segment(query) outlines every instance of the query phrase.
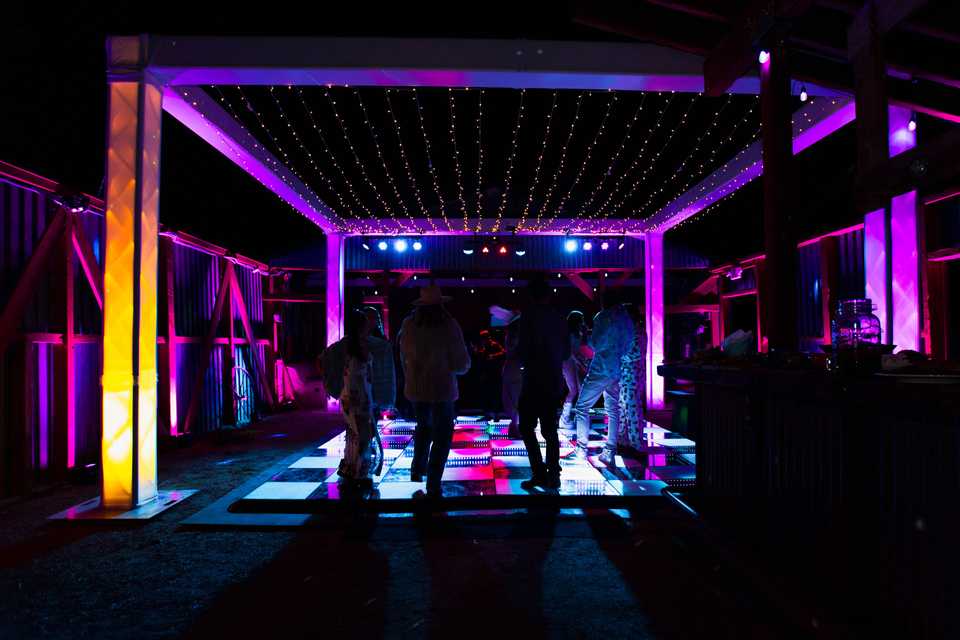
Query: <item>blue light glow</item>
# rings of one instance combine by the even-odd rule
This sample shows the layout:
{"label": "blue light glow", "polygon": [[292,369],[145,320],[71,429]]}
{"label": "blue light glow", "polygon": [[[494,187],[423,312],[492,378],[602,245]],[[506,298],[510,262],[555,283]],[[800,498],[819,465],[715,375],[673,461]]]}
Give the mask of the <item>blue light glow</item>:
{"label": "blue light glow", "polygon": [[399,253],[402,253],[406,251],[408,247],[408,242],[404,239],[399,239],[394,241],[394,250]]}
{"label": "blue light glow", "polygon": [[575,252],[578,248],[578,242],[574,239],[567,239],[564,244],[564,248],[566,252],[570,253]]}
{"label": "blue light glow", "polygon": [[414,251],[418,251],[422,250],[423,246],[421,242],[418,240],[413,242],[412,247]]}
{"label": "blue light glow", "polygon": [[381,240],[377,245],[378,249],[381,251],[386,251],[388,247],[388,245],[386,241]]}
{"label": "blue light glow", "polygon": [[590,241],[585,241],[583,244],[583,250],[586,251],[591,251],[593,247],[593,243]]}

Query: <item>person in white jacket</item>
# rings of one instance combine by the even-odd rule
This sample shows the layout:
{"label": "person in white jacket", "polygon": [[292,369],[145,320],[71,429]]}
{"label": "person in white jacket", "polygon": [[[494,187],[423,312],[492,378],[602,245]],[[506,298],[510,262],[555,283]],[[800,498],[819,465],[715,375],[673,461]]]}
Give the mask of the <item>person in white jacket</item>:
{"label": "person in white jacket", "polygon": [[413,404],[417,423],[414,439],[414,457],[411,469],[411,481],[421,482],[426,473],[426,493],[418,491],[414,497],[442,497],[441,480],[451,446],[455,421],[454,404],[459,396],[457,377],[466,373],[472,365],[460,326],[445,309],[442,304],[450,299],[441,295],[439,287],[429,286],[421,289],[420,298],[414,302],[416,310],[403,321],[399,337],[401,360],[405,375],[404,394]]}

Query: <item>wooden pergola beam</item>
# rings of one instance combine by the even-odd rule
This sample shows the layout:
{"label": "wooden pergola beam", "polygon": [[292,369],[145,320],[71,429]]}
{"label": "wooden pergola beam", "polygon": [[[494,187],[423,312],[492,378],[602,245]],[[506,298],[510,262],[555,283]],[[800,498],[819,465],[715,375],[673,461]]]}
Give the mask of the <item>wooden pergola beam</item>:
{"label": "wooden pergola beam", "polygon": [[782,21],[800,16],[811,8],[814,0],[754,0],[738,19],[734,21],[733,27],[707,56],[704,65],[704,81],[705,93],[710,96],[719,96],[726,92],[732,84],[757,62],[757,43]]}

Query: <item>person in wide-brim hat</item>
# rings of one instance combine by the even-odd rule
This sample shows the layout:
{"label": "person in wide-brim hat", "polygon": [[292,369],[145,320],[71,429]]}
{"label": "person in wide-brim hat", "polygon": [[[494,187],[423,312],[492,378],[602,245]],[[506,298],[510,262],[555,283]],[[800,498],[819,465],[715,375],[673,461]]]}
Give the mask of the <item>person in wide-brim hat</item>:
{"label": "person in wide-brim hat", "polygon": [[435,285],[420,288],[420,297],[412,303],[417,306],[437,305],[451,301],[452,297],[442,295],[440,287]]}

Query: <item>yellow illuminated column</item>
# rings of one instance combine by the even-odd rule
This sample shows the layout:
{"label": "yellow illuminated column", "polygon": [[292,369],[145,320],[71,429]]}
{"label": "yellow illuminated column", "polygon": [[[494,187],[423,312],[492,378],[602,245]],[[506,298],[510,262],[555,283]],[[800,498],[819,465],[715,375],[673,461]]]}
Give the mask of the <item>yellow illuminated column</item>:
{"label": "yellow illuminated column", "polygon": [[134,508],[157,497],[157,397],[156,328],[159,167],[161,115],[161,90],[140,78],[111,80],[109,87],[109,128],[108,137],[106,234],[104,266],[103,372],[102,505],[113,508]]}

